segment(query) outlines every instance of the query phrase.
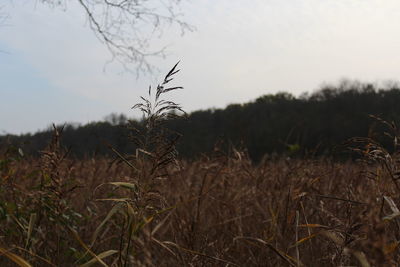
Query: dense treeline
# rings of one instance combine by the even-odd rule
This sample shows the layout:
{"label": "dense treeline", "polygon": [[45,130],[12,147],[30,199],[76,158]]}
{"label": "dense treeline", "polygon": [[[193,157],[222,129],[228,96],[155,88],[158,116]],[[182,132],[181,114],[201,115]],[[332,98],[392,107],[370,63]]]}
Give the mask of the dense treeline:
{"label": "dense treeline", "polygon": [[[280,93],[273,95],[265,95],[251,102],[244,104],[233,104],[223,109],[213,109],[197,111],[188,115],[187,119],[182,119],[170,121],[168,127],[183,134],[177,149],[182,157],[196,157],[202,153],[207,153],[217,148],[224,150],[234,147],[246,148],[252,159],[259,160],[265,155],[286,153],[290,154],[327,155],[334,151],[343,151],[340,145],[348,139],[357,136],[370,136],[376,138],[376,133],[382,133],[381,124],[369,115],[377,116],[388,121],[400,121],[400,86],[393,84],[384,88],[379,88],[375,85],[356,82],[343,82],[336,86],[326,86],[314,93],[296,97],[287,93]],[[81,157],[88,154],[112,154],[109,145],[122,153],[131,153],[136,150],[134,144],[128,140],[130,130],[126,127],[127,117],[122,116],[111,116],[104,122],[91,123],[83,126],[66,125],[63,134],[63,141],[64,145],[71,148],[71,154]],[[6,136],[0,137],[0,142],[11,142],[22,146],[25,152],[32,153],[45,147],[51,135],[51,130],[19,136]],[[133,121],[134,126],[140,128],[140,122]]]}

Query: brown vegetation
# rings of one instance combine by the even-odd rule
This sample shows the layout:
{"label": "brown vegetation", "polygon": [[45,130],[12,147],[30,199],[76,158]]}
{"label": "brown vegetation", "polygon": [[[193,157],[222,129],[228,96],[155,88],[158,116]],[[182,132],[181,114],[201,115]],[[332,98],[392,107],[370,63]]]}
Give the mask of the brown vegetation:
{"label": "brown vegetation", "polygon": [[[139,139],[132,139],[142,147],[128,158],[116,152],[117,160],[105,158],[89,158],[79,161],[69,157],[59,142],[61,130],[55,128],[53,138],[39,160],[23,156],[22,151],[7,148],[0,152],[0,266],[132,266],[373,266],[397,266],[399,259],[399,188],[397,184],[398,170],[397,155],[389,153],[371,139],[352,139],[353,150],[360,153],[365,161],[340,163],[325,159],[270,159],[266,157],[258,164],[251,163],[246,152],[234,150],[228,155],[216,150],[213,154],[194,161],[176,160],[174,146],[177,136],[162,129],[164,113],[180,109],[174,102],[160,102],[159,97],[172,88],[165,88],[169,75],[157,89],[154,102],[148,101],[136,106],[146,113],[146,133],[139,133]],[[390,124],[386,125],[396,134],[396,128]],[[398,138],[394,134],[395,146]],[[168,75],[175,74],[174,68]]]}
{"label": "brown vegetation", "polygon": [[[256,166],[252,165],[244,153],[236,152],[235,155],[206,157],[194,162],[179,162],[179,167],[168,167],[166,176],[149,191],[135,192],[127,183],[125,188],[117,188],[120,184],[115,184],[107,187],[104,183],[117,182],[130,182],[136,178],[132,169],[123,165],[109,164],[110,160],[103,158],[95,158],[77,162],[67,158],[58,163],[54,153],[40,163],[34,159],[9,163],[2,173],[1,198],[1,266],[11,265],[12,255],[18,255],[35,266],[75,266],[106,255],[103,259],[104,264],[122,266],[341,266],[349,265],[376,266],[396,265],[399,260],[398,243],[398,191],[392,182],[390,173],[379,165],[365,169],[353,163],[334,163],[322,160],[315,161],[299,160],[268,160]],[[126,198],[126,202],[100,200]],[[129,252],[125,248],[131,237]],[[128,227],[129,219],[133,224]],[[49,177],[60,177],[53,180]]]}

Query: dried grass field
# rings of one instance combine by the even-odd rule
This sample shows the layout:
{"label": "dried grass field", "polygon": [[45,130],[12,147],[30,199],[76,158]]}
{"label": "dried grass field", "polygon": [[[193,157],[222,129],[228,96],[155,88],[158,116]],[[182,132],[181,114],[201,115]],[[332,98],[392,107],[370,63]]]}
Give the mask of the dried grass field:
{"label": "dried grass field", "polygon": [[77,161],[62,157],[57,150],[45,152],[41,160],[3,158],[1,168],[1,195],[0,218],[1,266],[13,266],[13,262],[22,266],[265,266],[396,266],[399,261],[398,243],[399,235],[398,207],[399,193],[388,164],[366,166],[354,163],[334,163],[327,160],[266,160],[257,165],[252,164],[244,153],[237,152],[232,155],[217,155],[190,162],[180,161],[174,165],[164,169],[165,173],[149,181],[147,161],[138,166],[138,171],[121,164],[110,164],[110,159],[96,158]]}

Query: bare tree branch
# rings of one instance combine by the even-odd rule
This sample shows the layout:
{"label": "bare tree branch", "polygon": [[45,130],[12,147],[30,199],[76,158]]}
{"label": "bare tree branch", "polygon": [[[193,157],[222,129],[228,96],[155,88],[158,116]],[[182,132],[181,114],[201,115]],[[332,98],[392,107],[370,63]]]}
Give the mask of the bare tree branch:
{"label": "bare tree branch", "polygon": [[1,10],[5,7],[4,6],[0,6],[0,26],[4,26],[6,21],[9,17],[7,13],[6,13]]}
{"label": "bare tree branch", "polygon": [[[0,27],[6,26],[6,22],[9,18],[9,15],[1,10],[5,7],[4,6],[0,6]],[[0,48],[0,53],[8,53],[6,52],[1,49]]]}
{"label": "bare tree branch", "polygon": [[[179,27],[183,35],[186,31],[191,31],[195,28],[181,19],[182,14],[178,13],[180,0],[75,0],[81,5],[87,16],[90,27],[102,43],[106,45],[112,57],[112,61],[118,61],[126,70],[130,71],[134,70],[137,75],[151,72],[155,69],[148,59],[155,57],[166,57],[165,47],[154,49],[151,46],[151,42],[154,38],[162,36],[166,27],[175,25]],[[66,6],[67,2],[73,0],[39,0],[43,3],[53,6]]]}

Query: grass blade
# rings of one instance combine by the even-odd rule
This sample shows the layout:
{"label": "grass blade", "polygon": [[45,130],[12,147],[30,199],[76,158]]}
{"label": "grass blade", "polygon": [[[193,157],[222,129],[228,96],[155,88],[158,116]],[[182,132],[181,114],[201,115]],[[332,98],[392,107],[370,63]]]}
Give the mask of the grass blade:
{"label": "grass blade", "polygon": [[28,228],[27,237],[26,241],[25,248],[27,248],[30,240],[33,229],[36,219],[36,213],[32,213],[30,216],[30,218]]}
{"label": "grass blade", "polygon": [[13,253],[6,249],[0,247],[0,256],[3,255],[7,257],[9,259],[15,263],[19,266],[24,267],[32,267],[32,265],[30,264],[25,260],[19,256]]}
{"label": "grass blade", "polygon": [[91,250],[81,239],[76,231],[70,227],[69,228],[72,233],[74,237],[81,245],[86,251],[87,252],[93,256],[96,261],[103,265],[103,266],[108,267],[108,265],[97,255],[92,251]]}
{"label": "grass blade", "polygon": [[104,252],[103,252],[97,255],[97,257],[92,259],[84,264],[80,265],[80,267],[88,267],[98,262],[98,260],[96,258],[103,259],[114,254],[118,253],[118,251],[116,250],[109,250]]}

